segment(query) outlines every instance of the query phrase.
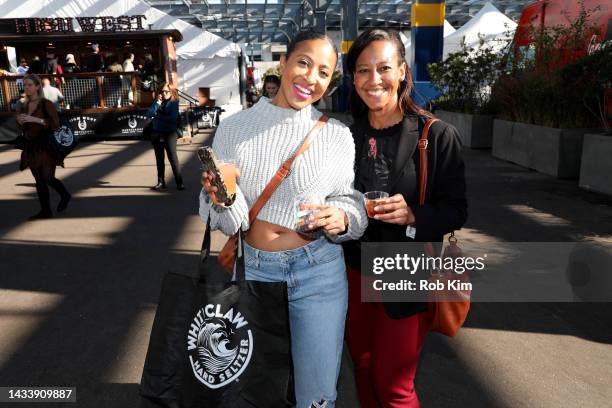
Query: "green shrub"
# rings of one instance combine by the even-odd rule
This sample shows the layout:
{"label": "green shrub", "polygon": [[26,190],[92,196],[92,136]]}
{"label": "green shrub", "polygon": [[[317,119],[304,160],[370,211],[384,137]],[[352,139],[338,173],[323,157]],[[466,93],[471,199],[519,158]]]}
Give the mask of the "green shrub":
{"label": "green shrub", "polygon": [[495,113],[497,109],[490,97],[490,87],[502,73],[503,61],[505,51],[496,51],[481,40],[480,44],[477,48],[467,47],[464,42],[461,50],[455,53],[451,53],[445,60],[427,65],[432,83],[444,94],[439,98],[433,102],[438,107],[446,110],[467,113]]}

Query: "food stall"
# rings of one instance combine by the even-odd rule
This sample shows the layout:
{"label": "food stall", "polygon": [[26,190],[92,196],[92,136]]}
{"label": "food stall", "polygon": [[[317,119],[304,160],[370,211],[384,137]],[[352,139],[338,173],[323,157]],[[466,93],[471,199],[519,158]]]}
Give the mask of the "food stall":
{"label": "food stall", "polygon": [[[79,73],[40,74],[51,79],[51,83],[63,92],[64,100],[60,106],[76,135],[83,138],[102,139],[122,137],[141,137],[145,127],[149,122],[146,112],[155,97],[156,83],[167,81],[177,85],[176,52],[175,43],[183,40],[179,30],[154,30],[147,26],[144,15],[113,17],[40,18],[0,19],[0,70],[0,117],[0,142],[13,141],[17,133],[14,117],[15,106],[21,95],[21,77],[7,71],[24,59],[32,66],[36,56],[44,64],[47,57],[55,57],[61,66],[67,54],[73,54],[77,64],[81,69]],[[86,62],[93,50],[94,43],[98,45],[99,52],[107,68],[113,62],[122,64],[126,56],[132,52],[135,56],[133,72],[86,72]],[[143,84],[143,71],[148,72]]]}

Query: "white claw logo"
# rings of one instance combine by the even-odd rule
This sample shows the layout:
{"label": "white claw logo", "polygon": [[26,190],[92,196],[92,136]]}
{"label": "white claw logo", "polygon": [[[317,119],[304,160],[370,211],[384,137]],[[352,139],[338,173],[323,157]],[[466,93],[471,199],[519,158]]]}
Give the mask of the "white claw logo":
{"label": "white claw logo", "polygon": [[252,354],[253,346],[252,332],[248,327],[248,323],[240,312],[234,312],[232,307],[223,314],[220,305],[209,304],[199,310],[192,322],[187,338],[189,358],[195,377],[206,386],[212,389],[216,389],[226,385],[235,380],[241,375],[248,365]]}
{"label": "white claw logo", "polygon": [[[66,126],[61,126],[54,134],[56,141],[61,145],[67,147],[72,145],[74,140],[74,137],[72,132],[71,129]],[[79,126],[80,128],[80,123]]]}

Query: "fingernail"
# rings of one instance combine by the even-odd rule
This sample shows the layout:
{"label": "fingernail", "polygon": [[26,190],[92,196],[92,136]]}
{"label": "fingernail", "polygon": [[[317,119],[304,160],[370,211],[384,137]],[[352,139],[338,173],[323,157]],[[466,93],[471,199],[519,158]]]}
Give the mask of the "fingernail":
{"label": "fingernail", "polygon": [[378,206],[374,207],[374,211],[378,212],[379,210],[380,212],[380,208],[381,207]]}

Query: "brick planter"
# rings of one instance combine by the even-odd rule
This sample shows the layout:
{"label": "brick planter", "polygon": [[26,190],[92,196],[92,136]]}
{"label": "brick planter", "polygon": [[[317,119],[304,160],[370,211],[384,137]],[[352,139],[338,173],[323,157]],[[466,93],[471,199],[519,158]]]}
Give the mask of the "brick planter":
{"label": "brick planter", "polygon": [[520,165],[558,178],[577,179],[579,175],[584,133],[593,132],[589,129],[560,129],[495,119],[493,126],[492,155],[498,158],[510,161]]}

